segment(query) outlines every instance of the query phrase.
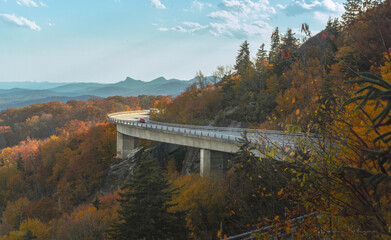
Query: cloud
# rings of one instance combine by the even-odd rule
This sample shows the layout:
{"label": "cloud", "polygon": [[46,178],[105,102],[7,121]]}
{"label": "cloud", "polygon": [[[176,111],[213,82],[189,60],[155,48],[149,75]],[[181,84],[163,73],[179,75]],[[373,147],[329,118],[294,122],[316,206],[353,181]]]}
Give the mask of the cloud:
{"label": "cloud", "polygon": [[33,30],[40,31],[41,29],[41,27],[39,26],[34,22],[27,19],[23,17],[19,17],[14,14],[10,15],[11,14],[0,14],[0,20],[2,20],[4,22],[21,27],[25,27],[29,28]]}
{"label": "cloud", "polygon": [[277,4],[276,7],[280,9],[284,9],[288,6],[287,5]]}
{"label": "cloud", "polygon": [[172,30],[175,31],[182,32],[186,32],[188,31],[181,26],[175,26],[177,27],[173,27]]}
{"label": "cloud", "polygon": [[191,9],[192,10],[197,10],[202,11],[204,7],[212,7],[212,4],[208,3],[200,2],[196,0],[195,0],[192,2]]}
{"label": "cloud", "polygon": [[238,38],[244,38],[251,36],[260,35],[264,37],[270,35],[273,30],[271,26],[265,21],[269,19],[271,15],[275,14],[276,10],[270,4],[268,0],[260,0],[256,1],[248,0],[224,0],[219,4],[220,10],[213,12],[207,15],[213,20],[210,24],[211,27],[210,31],[213,35],[218,36],[225,35]]}
{"label": "cloud", "polygon": [[40,1],[39,3],[41,7],[47,7],[47,4],[44,3]]}
{"label": "cloud", "polygon": [[30,6],[34,7],[38,7],[39,5],[35,2],[32,0],[17,0],[16,3],[21,6],[25,6],[30,7]]}
{"label": "cloud", "polygon": [[276,10],[272,7],[271,8],[270,4],[268,0],[260,0],[256,1],[248,0],[223,0],[221,4],[220,5],[223,9],[247,15],[251,13],[260,13],[275,14]]}
{"label": "cloud", "polygon": [[325,14],[328,13],[331,15],[340,15],[344,12],[344,8],[342,4],[335,2],[332,0],[311,0],[313,1],[307,3],[307,1],[305,0],[295,0],[284,9],[285,13],[289,16],[293,16],[297,15],[311,12],[315,15],[314,11]]}
{"label": "cloud", "polygon": [[330,11],[334,12],[343,13],[344,11],[345,10],[343,5],[339,3],[334,2],[331,0],[323,0],[322,2],[323,6],[324,6]]}
{"label": "cloud", "polygon": [[195,32],[205,29],[209,28],[209,26],[207,25],[201,25],[200,23],[194,22],[183,22],[183,25],[188,27],[187,32]]}
{"label": "cloud", "polygon": [[210,26],[206,25],[202,25],[196,22],[185,22],[181,23],[184,25],[180,26],[176,26],[171,28],[167,28],[163,27],[158,28],[158,31],[164,31],[162,32],[169,31],[173,31],[185,33],[191,33],[196,32],[201,30],[206,29]]}
{"label": "cloud", "polygon": [[316,10],[313,14],[314,19],[318,21],[324,25],[327,24],[328,21],[330,17],[332,18],[336,18],[340,16],[338,14],[334,14],[330,13],[329,14],[317,11]]}
{"label": "cloud", "polygon": [[165,5],[162,4],[160,0],[152,0],[150,1],[152,6],[159,9],[166,9]]}
{"label": "cloud", "polygon": [[[275,7],[270,6],[269,0],[221,0],[221,2],[217,5],[218,9],[207,14],[209,24],[201,25],[200,23],[187,21],[178,26],[169,28],[159,28],[158,31],[176,31],[186,33],[193,33],[198,32],[211,34],[215,36],[227,36],[241,39],[254,36],[266,38],[270,36],[273,30],[270,24],[265,21],[269,20],[270,16],[276,13]],[[212,5],[195,0],[192,7],[202,10],[204,6],[212,6]]]}

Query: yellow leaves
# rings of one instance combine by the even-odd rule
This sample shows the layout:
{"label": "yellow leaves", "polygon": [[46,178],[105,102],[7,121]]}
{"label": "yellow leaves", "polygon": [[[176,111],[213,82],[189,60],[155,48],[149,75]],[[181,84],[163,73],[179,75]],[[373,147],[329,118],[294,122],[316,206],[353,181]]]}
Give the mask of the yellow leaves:
{"label": "yellow leaves", "polygon": [[292,100],[292,103],[295,103],[296,99],[294,97]]}
{"label": "yellow leaves", "polygon": [[283,188],[280,188],[282,189],[278,192],[278,196],[281,196],[283,193]]}
{"label": "yellow leaves", "polygon": [[279,219],[279,216],[275,216],[274,219],[275,221]]}
{"label": "yellow leaves", "polygon": [[297,109],[295,113],[297,114],[295,115],[299,115],[300,113],[300,109]]}

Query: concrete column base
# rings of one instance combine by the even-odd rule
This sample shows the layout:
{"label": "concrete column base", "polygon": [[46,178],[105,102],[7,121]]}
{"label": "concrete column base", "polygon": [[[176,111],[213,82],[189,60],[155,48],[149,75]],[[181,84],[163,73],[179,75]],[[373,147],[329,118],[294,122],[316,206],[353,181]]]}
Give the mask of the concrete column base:
{"label": "concrete column base", "polygon": [[210,177],[211,171],[211,151],[206,149],[200,149],[200,176],[203,177],[207,176]]}
{"label": "concrete column base", "polygon": [[134,137],[128,136],[121,133],[117,132],[117,158],[121,158],[121,159],[125,158],[137,147],[138,143],[138,139]]}
{"label": "concrete column base", "polygon": [[200,152],[200,173],[201,177],[210,177],[217,180],[222,180],[224,177],[227,166],[229,155],[226,153],[217,151],[213,151],[205,149],[201,149]]}

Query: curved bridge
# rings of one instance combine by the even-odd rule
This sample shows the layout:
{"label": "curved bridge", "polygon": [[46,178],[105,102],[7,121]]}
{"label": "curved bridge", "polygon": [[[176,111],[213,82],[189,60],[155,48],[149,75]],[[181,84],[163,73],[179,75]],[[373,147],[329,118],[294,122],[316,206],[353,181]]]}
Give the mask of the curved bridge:
{"label": "curved bridge", "polygon": [[[117,158],[125,158],[137,145],[139,138],[155,141],[179,145],[192,147],[200,149],[200,172],[201,176],[210,176],[213,171],[215,175],[222,175],[227,166],[227,159],[229,155],[238,151],[240,146],[238,142],[244,131],[247,131],[247,135],[250,140],[254,142],[259,142],[266,137],[269,142],[277,143],[279,146],[288,145],[292,136],[280,131],[268,131],[252,129],[212,127],[188,125],[165,123],[161,122],[149,121],[142,123],[138,122],[138,118],[148,118],[149,114],[149,110],[142,110],[138,111],[120,112],[107,115],[107,120],[117,125]],[[258,156],[263,155],[259,152],[255,150],[254,154]]]}

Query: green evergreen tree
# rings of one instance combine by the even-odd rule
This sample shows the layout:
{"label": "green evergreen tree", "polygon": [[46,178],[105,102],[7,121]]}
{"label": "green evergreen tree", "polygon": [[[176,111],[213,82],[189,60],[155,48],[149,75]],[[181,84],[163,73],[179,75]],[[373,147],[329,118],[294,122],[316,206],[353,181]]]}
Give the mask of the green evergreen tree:
{"label": "green evergreen tree", "polygon": [[265,50],[265,45],[263,42],[262,44],[258,50],[256,56],[256,62],[255,64],[257,72],[258,72],[264,69],[263,68],[264,63],[267,59],[267,50]]}
{"label": "green evergreen tree", "polygon": [[282,39],[281,49],[290,51],[291,55],[296,49],[297,51],[298,45],[298,41],[294,36],[294,34],[291,28],[288,28],[287,32],[286,33]]}
{"label": "green evergreen tree", "polygon": [[236,58],[235,71],[236,69],[237,74],[241,75],[245,75],[247,71],[251,66],[249,44],[246,39],[246,41],[244,41],[240,48],[238,55]]}
{"label": "green evergreen tree", "polygon": [[280,75],[284,72],[288,71],[289,68],[291,64],[296,51],[297,50],[299,45],[298,43],[298,39],[295,38],[292,29],[288,28],[287,32],[286,33],[282,38],[278,49],[279,49],[278,53],[276,54],[276,58],[273,64],[274,64],[274,72]]}
{"label": "green evergreen tree", "polygon": [[111,239],[121,240],[138,239],[148,240],[169,239],[187,239],[187,233],[184,212],[169,212],[168,209],[174,205],[170,203],[172,198],[172,195],[177,191],[170,188],[170,184],[159,165],[156,159],[151,158],[150,153],[143,153],[141,160],[134,174],[133,178],[124,188],[126,191],[120,194],[119,202],[121,207],[118,212],[119,216],[119,222],[111,226],[109,233]]}
{"label": "green evergreen tree", "polygon": [[272,34],[271,39],[271,46],[269,54],[269,62],[273,64],[275,64],[276,63],[278,59],[278,55],[280,51],[281,44],[279,31],[278,26]]}
{"label": "green evergreen tree", "polygon": [[266,69],[265,67],[267,60],[267,50],[265,50],[265,44],[263,43],[258,50],[256,55],[255,64],[256,75],[255,78],[256,78],[255,90],[259,92],[260,91],[265,89],[266,87],[265,70]]}
{"label": "green evergreen tree", "polygon": [[342,16],[343,24],[348,25],[354,22],[360,14],[371,8],[378,6],[384,0],[347,0],[344,4],[345,11],[343,15]]}
{"label": "green evergreen tree", "polygon": [[362,0],[347,0],[345,4],[344,2],[345,13],[342,16],[343,22],[346,24],[350,24],[362,10],[364,1]]}

